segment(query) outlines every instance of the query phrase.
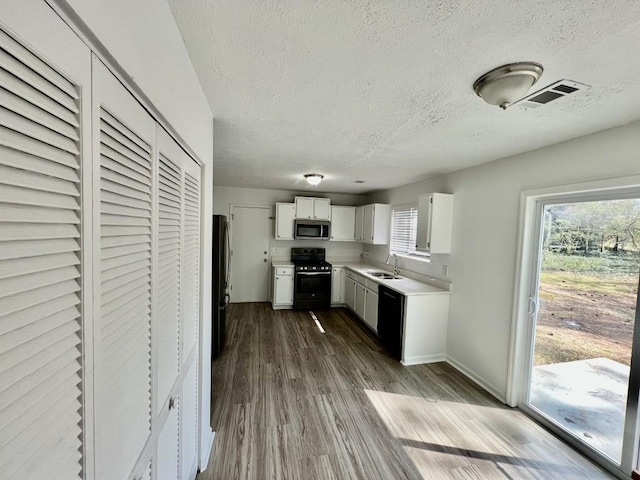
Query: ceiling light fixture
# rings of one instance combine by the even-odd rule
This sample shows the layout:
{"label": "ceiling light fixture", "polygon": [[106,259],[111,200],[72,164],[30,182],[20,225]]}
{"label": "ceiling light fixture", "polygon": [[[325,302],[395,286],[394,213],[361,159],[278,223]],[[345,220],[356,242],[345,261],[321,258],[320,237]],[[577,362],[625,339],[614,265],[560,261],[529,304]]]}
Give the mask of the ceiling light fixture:
{"label": "ceiling light fixture", "polygon": [[528,91],[538,80],[542,74],[543,70],[543,66],[534,62],[519,62],[501,66],[492,70],[481,76],[473,85],[474,91],[489,104],[498,106],[504,110],[512,104],[526,95]]}
{"label": "ceiling light fixture", "polygon": [[309,185],[313,186],[317,186],[322,180],[324,176],[320,174],[305,174],[304,177]]}

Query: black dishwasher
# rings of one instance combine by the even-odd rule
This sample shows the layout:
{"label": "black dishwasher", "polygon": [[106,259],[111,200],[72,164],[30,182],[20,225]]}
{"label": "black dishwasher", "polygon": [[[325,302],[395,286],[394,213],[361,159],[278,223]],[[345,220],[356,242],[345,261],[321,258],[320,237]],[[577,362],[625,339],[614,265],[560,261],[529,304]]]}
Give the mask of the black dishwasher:
{"label": "black dishwasher", "polygon": [[378,312],[378,334],[382,342],[391,354],[399,360],[401,360],[403,332],[404,306],[405,296],[384,286],[379,285]]}

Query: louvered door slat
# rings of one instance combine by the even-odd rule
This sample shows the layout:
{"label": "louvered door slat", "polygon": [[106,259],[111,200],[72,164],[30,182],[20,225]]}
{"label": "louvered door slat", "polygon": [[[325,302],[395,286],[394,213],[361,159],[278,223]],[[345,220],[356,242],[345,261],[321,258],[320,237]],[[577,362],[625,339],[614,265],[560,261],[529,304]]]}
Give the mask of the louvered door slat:
{"label": "louvered door slat", "polygon": [[79,88],[11,37],[0,28],[0,471],[3,478],[30,479],[44,471],[48,478],[80,478],[82,471],[82,365],[81,336],[82,314],[81,246],[80,149]]}
{"label": "louvered door slat", "polygon": [[[167,228],[177,227],[172,231],[170,240],[165,238],[159,241],[158,256],[158,278],[157,314],[154,323],[157,332],[158,358],[158,384],[157,405],[159,409],[166,401],[179,371],[180,297],[180,277],[181,273],[180,260],[180,243],[181,199],[179,193],[182,187],[182,173],[180,167],[173,162],[161,152],[158,172],[160,177],[165,177],[158,184],[158,230],[161,237]],[[162,203],[162,195],[171,196],[175,199],[172,207],[168,207]],[[178,195],[173,194],[174,190]]]}
{"label": "louvered door slat", "polygon": [[80,278],[80,273],[76,267],[69,266],[58,269],[44,271],[33,274],[26,277],[22,276],[15,278],[0,280],[0,291],[4,292],[7,296],[22,292],[26,292],[30,290],[46,286],[53,285],[61,281],[76,279]]}
{"label": "louvered door slat", "polygon": [[185,195],[184,199],[183,266],[183,309],[183,335],[184,355],[191,351],[197,341],[199,322],[199,291],[200,219],[199,179],[185,171],[184,186]]}
{"label": "louvered door slat", "polygon": [[21,116],[32,120],[36,122],[40,125],[64,136],[73,141],[79,141],[77,127],[66,122],[34,105],[24,101],[20,96],[14,94],[7,90],[0,88],[0,106],[1,106]]}
{"label": "louvered door slat", "polygon": [[53,69],[41,59],[35,55],[24,46],[17,42],[10,36],[6,33],[0,30],[0,48],[18,60],[24,65],[28,67],[70,97],[77,100],[79,97],[76,86],[62,75]]}
{"label": "louvered door slat", "polygon": [[108,111],[103,109],[101,112],[101,119],[104,125],[107,125],[115,128],[119,133],[124,135],[132,141],[134,142],[143,150],[149,155],[151,151],[150,145],[146,141],[129,129],[121,122]]}
{"label": "louvered door slat", "polygon": [[61,312],[55,313],[37,322],[33,322],[16,326],[4,334],[0,340],[0,354],[6,353],[19,345],[25,344],[35,338],[42,334],[42,331],[48,332],[61,327],[67,323],[73,323],[80,315],[78,308],[69,308]]}
{"label": "louvered door slat", "polygon": [[97,379],[99,386],[99,421],[101,437],[99,459],[105,478],[124,478],[129,475],[150,433],[151,417],[151,394],[150,390],[151,368],[151,174],[152,167],[151,148],[128,126],[104,107],[100,111],[100,235],[100,288],[99,369]]}
{"label": "louvered door slat", "polygon": [[113,149],[119,152],[124,152],[125,157],[126,156],[134,155],[138,160],[141,166],[145,166],[145,159],[148,155],[149,152],[143,149],[129,138],[121,133],[115,128],[111,127],[107,122],[103,122],[102,129],[103,134],[101,138],[109,142]]}
{"label": "louvered door slat", "polygon": [[[34,458],[38,458],[38,453],[47,458],[52,456],[49,448],[53,447],[57,450],[67,441],[71,441],[76,450],[79,451],[80,440],[76,438],[77,430],[70,422],[74,421],[77,425],[82,420],[79,414],[67,419],[67,413],[74,404],[73,400],[68,401],[63,391],[59,396],[51,396],[43,405],[33,406],[41,409],[50,402],[48,415],[43,415],[35,420],[40,422],[39,428],[33,428],[22,430],[8,452],[8,461],[3,470],[3,474],[7,474],[7,478],[38,478],[27,475],[27,471]],[[58,470],[66,472],[65,476],[60,478],[71,478],[78,477],[81,470],[81,464],[74,463],[66,464]],[[43,431],[55,432],[61,439],[55,444],[47,444],[40,439]],[[75,394],[80,395],[79,389]]]}
{"label": "louvered door slat", "polygon": [[12,75],[22,80],[34,89],[48,97],[59,105],[65,108],[76,115],[79,111],[79,109],[75,99],[61,91],[57,86],[53,85],[46,79],[38,75],[19,61],[0,48],[0,68]]}
{"label": "louvered door slat", "polygon": [[5,166],[23,169],[51,177],[74,182],[79,182],[79,176],[77,171],[71,167],[43,159],[33,155],[0,145],[0,164]]}
{"label": "louvered door slat", "polygon": [[36,122],[21,116],[1,106],[0,107],[0,117],[2,120],[2,125],[6,128],[10,129],[37,140],[48,144],[59,149],[75,155],[79,153],[77,142],[62,135]]}
{"label": "louvered door slat", "polygon": [[[80,303],[78,296],[73,293],[55,299],[55,300],[19,310],[19,311],[4,316],[0,325],[0,335],[24,325],[39,321],[66,309],[74,306]],[[0,370],[3,370],[2,366],[0,366]]]}
{"label": "louvered door slat", "polygon": [[150,201],[150,198],[142,192],[118,183],[102,178],[101,181],[101,192],[111,192],[120,195],[124,197],[136,199],[148,202]]}
{"label": "louvered door slat", "polygon": [[65,108],[61,108],[61,105],[46,95],[33,88],[27,83],[0,67],[0,84],[4,89],[21,98],[27,102],[44,110],[73,126],[78,127],[79,123],[75,113]]}
{"label": "louvered door slat", "polygon": [[59,371],[64,369],[75,363],[75,357],[67,353],[54,358],[44,363],[44,365],[36,371],[22,377],[19,381],[14,384],[10,395],[7,391],[0,392],[0,402],[8,405],[10,400],[11,395],[21,395],[25,395],[30,391],[36,388]]}
{"label": "louvered door slat", "polygon": [[60,194],[26,189],[9,185],[0,185],[0,202],[9,204],[20,205],[49,205],[57,208],[73,210],[79,210],[79,207],[75,199]]}

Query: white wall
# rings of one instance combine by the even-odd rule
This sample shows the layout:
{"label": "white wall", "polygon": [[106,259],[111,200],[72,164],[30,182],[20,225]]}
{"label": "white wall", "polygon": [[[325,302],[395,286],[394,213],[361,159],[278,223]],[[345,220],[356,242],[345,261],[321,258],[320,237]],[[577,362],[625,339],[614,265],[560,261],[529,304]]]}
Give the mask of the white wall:
{"label": "white wall", "polygon": [[[214,214],[230,216],[230,208],[232,204],[275,207],[275,202],[293,202],[295,196],[313,196],[330,198],[333,205],[362,205],[364,201],[364,196],[360,195],[316,193],[306,192],[298,192],[282,190],[274,190],[216,186],[214,192]],[[273,237],[270,242],[272,259],[289,259],[291,247],[320,246],[326,249],[327,258],[358,258],[362,250],[361,244],[353,242],[333,242],[323,241],[313,242],[301,240],[295,241],[276,241]]]}
{"label": "white wall", "polygon": [[[509,343],[512,318],[520,194],[523,190],[636,175],[640,173],[640,121],[629,125],[612,129],[527,153],[499,160],[429,180],[371,195],[367,200],[398,204],[417,201],[417,195],[436,191],[455,194],[452,255],[436,257],[430,265],[404,260],[404,268],[442,278],[440,265],[449,264],[449,280],[453,282],[449,321],[447,354],[453,361],[476,377],[489,389],[502,398],[506,396]],[[370,258],[384,261],[388,247],[368,247]]]}
{"label": "white wall", "polygon": [[200,450],[204,455],[200,460],[200,466],[204,470],[213,434],[209,428],[210,390],[211,307],[212,251],[213,132],[213,117],[185,47],[181,36],[166,0],[45,0],[71,17],[72,27],[81,29],[80,35],[92,41],[94,35],[135,85],[203,163],[203,227],[202,248],[203,274],[202,285],[202,321],[200,335],[202,346],[199,373],[202,387],[200,402],[201,441]]}

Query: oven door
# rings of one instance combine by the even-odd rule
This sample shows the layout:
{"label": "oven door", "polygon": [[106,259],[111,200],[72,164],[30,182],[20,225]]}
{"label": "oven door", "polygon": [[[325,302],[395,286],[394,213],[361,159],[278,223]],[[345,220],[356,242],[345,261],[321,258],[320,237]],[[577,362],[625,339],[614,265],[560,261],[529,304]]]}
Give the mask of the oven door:
{"label": "oven door", "polygon": [[294,284],[294,308],[299,309],[324,308],[329,308],[331,299],[331,271],[326,272],[296,272]]}

